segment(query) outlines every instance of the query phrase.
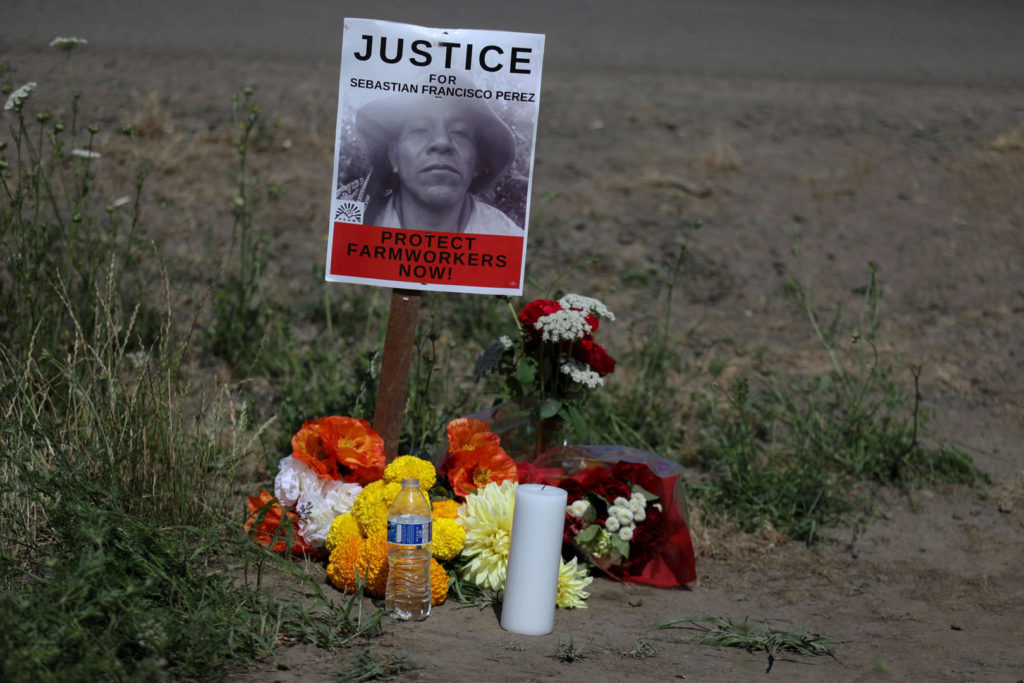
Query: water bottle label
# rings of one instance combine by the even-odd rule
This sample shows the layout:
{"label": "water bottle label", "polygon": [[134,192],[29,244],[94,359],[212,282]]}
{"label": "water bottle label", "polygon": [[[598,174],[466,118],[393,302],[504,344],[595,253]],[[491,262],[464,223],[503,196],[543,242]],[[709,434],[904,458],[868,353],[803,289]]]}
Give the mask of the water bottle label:
{"label": "water bottle label", "polygon": [[432,521],[420,523],[403,523],[388,521],[387,541],[392,544],[405,545],[425,545],[432,542]]}

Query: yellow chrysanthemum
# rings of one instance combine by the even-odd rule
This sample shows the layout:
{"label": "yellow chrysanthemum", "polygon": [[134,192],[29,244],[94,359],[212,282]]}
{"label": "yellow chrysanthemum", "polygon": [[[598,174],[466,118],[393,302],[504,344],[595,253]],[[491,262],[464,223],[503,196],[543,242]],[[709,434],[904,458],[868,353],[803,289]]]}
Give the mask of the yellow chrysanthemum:
{"label": "yellow chrysanthemum", "polygon": [[376,534],[366,539],[363,544],[354,568],[361,577],[366,577],[365,594],[375,597],[385,597],[388,573],[388,551],[387,534],[386,530]]}
{"label": "yellow chrysanthemum", "polygon": [[454,519],[457,517],[459,504],[457,501],[449,499],[447,500],[441,500],[433,501],[432,506],[432,515],[434,520],[445,518],[448,519]]}
{"label": "yellow chrysanthemum", "polygon": [[384,474],[384,480],[389,483],[396,483],[400,485],[404,478],[414,478],[419,480],[421,490],[426,494],[436,481],[436,470],[431,462],[409,455],[405,455],[397,458],[386,467]]}
{"label": "yellow chrysanthemum", "polygon": [[440,561],[447,561],[456,557],[462,550],[465,544],[466,530],[453,519],[444,518],[438,519],[434,518],[433,523],[433,535],[431,547],[432,556]]}
{"label": "yellow chrysanthemum", "polygon": [[358,524],[361,534],[367,538],[381,532],[386,532],[388,509],[401,489],[401,483],[389,483],[382,480],[377,480],[364,487],[354,502],[351,513]]}
{"label": "yellow chrysanthemum", "polygon": [[336,517],[329,528],[325,544],[327,553],[330,554],[339,545],[345,543],[349,538],[361,536],[358,524],[351,513],[345,513]]}
{"label": "yellow chrysanthemum", "polygon": [[359,535],[355,534],[338,543],[330,554],[327,570],[327,577],[333,585],[347,593],[354,593],[357,586],[355,574],[357,561],[364,545],[364,541]]}
{"label": "yellow chrysanthemum", "polygon": [[577,558],[573,557],[568,563],[563,560],[560,563],[556,599],[556,606],[564,608],[586,608],[585,599],[591,595],[584,590],[593,580],[586,566],[577,564]]}
{"label": "yellow chrysanthemum", "polygon": [[442,604],[445,600],[448,592],[449,582],[449,578],[447,572],[436,559],[431,558],[430,567],[431,591],[431,605],[436,606]]}
{"label": "yellow chrysanthemum", "polygon": [[469,560],[461,571],[461,577],[478,586],[494,590],[503,590],[505,585],[513,511],[518,483],[507,480],[500,483],[492,482],[476,493],[468,495],[464,504],[459,507],[457,522],[466,530],[466,540],[463,553]]}

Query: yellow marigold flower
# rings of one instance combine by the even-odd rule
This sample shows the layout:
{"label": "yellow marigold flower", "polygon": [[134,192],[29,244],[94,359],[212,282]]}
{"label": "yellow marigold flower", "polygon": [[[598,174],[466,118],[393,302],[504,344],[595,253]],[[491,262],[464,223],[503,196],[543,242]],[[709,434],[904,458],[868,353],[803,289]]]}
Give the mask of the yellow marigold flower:
{"label": "yellow marigold flower", "polygon": [[477,586],[494,590],[503,590],[505,585],[513,511],[518,483],[506,480],[500,483],[491,482],[476,493],[468,495],[464,504],[459,507],[457,522],[466,530],[466,540],[463,553],[469,560],[461,571],[462,577]]}
{"label": "yellow marigold flower", "polygon": [[462,550],[465,544],[466,530],[453,519],[445,518],[435,519],[433,521],[433,535],[431,547],[432,556],[440,561],[447,561],[456,557]]}
{"label": "yellow marigold flower", "polygon": [[365,593],[374,597],[385,597],[388,573],[388,551],[387,534],[386,529],[366,539],[363,544],[356,563],[355,568],[359,575],[366,578]]}
{"label": "yellow marigold flower", "polygon": [[430,567],[431,591],[431,605],[436,606],[442,604],[445,600],[448,592],[449,582],[448,574],[436,559],[431,558]]}
{"label": "yellow marigold flower", "polygon": [[367,538],[381,532],[386,532],[388,509],[401,488],[401,483],[388,483],[383,480],[377,480],[364,487],[354,502],[351,513],[357,521],[361,534]]}
{"label": "yellow marigold flower", "polygon": [[336,516],[329,529],[326,540],[326,551],[330,554],[339,545],[345,543],[349,538],[361,536],[358,524],[354,516],[350,512]]}
{"label": "yellow marigold flower", "polygon": [[386,467],[384,474],[384,480],[389,483],[396,483],[400,485],[404,478],[414,478],[419,480],[421,488],[425,495],[436,481],[436,470],[431,462],[409,455],[405,455],[397,458]]}
{"label": "yellow marigold flower", "polygon": [[453,519],[457,518],[459,502],[450,499],[444,500],[433,501],[432,506],[432,516],[435,521],[442,518],[449,519]]}
{"label": "yellow marigold flower", "polygon": [[343,542],[338,543],[331,553],[327,569],[327,577],[334,586],[347,593],[355,593],[357,583],[355,574],[357,562],[364,543],[362,538],[357,534],[346,538]]}
{"label": "yellow marigold flower", "polygon": [[573,557],[568,563],[563,560],[560,563],[556,599],[556,606],[564,608],[586,608],[585,599],[591,595],[584,590],[593,580],[586,566],[577,564],[577,558]]}

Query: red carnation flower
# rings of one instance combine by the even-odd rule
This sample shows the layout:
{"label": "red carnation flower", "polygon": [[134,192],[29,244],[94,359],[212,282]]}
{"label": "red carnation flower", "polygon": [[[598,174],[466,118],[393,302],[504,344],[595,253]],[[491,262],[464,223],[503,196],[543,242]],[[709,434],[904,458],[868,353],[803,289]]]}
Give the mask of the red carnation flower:
{"label": "red carnation flower", "polygon": [[547,300],[539,299],[530,302],[520,310],[519,321],[528,332],[532,335],[539,335],[540,333],[534,326],[538,319],[564,309],[558,302]]}
{"label": "red carnation flower", "polygon": [[615,361],[606,351],[603,347],[596,343],[590,338],[584,338],[575,344],[573,348],[573,357],[577,360],[586,364],[602,377],[613,372],[615,368]]}

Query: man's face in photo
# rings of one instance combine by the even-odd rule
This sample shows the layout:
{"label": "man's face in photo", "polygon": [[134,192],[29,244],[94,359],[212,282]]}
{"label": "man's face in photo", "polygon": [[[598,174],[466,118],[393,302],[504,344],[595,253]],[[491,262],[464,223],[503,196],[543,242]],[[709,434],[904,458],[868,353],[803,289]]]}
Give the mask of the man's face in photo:
{"label": "man's face in photo", "polygon": [[389,147],[389,159],[397,171],[403,191],[411,194],[414,199],[428,206],[446,207],[462,201],[475,175],[477,159],[474,127],[470,119],[466,117],[460,107],[450,102],[438,102],[433,106],[419,110],[404,122],[398,140]]}

